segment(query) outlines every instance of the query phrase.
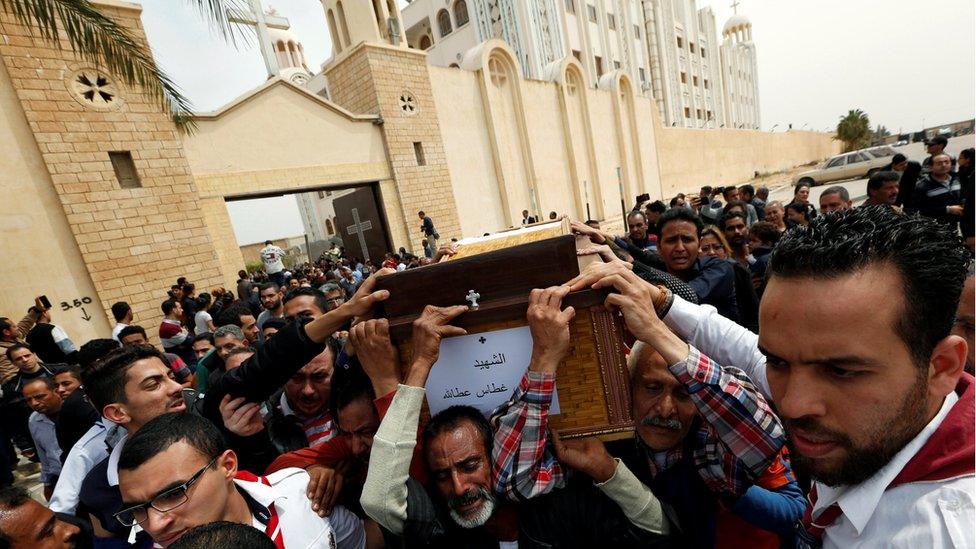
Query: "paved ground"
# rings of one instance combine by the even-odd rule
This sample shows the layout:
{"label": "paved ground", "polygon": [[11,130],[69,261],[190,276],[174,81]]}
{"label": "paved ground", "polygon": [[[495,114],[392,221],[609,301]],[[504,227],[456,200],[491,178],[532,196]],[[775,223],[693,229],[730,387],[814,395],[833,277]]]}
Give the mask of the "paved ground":
{"label": "paved ground", "polygon": [[[866,198],[866,189],[867,179],[858,179],[835,182],[812,188],[810,194],[810,202],[819,209],[819,197],[825,188],[835,185],[840,185],[847,188],[856,205],[862,203]],[[813,168],[804,166],[785,173],[774,176],[777,181],[773,183],[768,181],[764,183],[770,188],[770,195],[773,200],[779,200],[788,203],[793,197],[792,180],[793,174]],[[974,147],[976,136],[972,135],[950,138],[946,149],[953,157],[958,157],[959,152],[968,147]],[[905,155],[911,160],[915,160],[920,162],[926,158],[927,154],[922,143],[914,143],[900,147],[896,147],[895,150]]]}

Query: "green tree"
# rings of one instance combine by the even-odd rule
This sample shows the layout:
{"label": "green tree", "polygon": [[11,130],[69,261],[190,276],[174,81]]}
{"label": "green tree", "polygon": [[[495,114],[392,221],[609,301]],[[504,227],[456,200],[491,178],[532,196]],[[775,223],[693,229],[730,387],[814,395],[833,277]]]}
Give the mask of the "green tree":
{"label": "green tree", "polygon": [[883,125],[878,125],[874,133],[874,137],[878,139],[890,136],[891,132]]}
{"label": "green tree", "polygon": [[[102,13],[87,0],[0,0],[0,10],[9,13],[29,30],[32,36],[38,37],[60,48],[64,40],[75,55],[102,68],[117,77],[128,86],[138,86],[166,112],[183,131],[192,129],[191,104],[168,75],[157,66],[148,48],[127,29]],[[185,0],[190,4],[194,4],[208,23],[224,38],[234,42],[238,38],[248,38],[239,26],[231,24],[228,18],[228,10],[247,10],[240,0]]]}
{"label": "green tree", "polygon": [[847,114],[840,117],[836,131],[836,139],[843,141],[845,145],[845,151],[850,151],[860,148],[866,144],[872,136],[872,132],[868,115],[859,109],[854,110],[849,110]]}

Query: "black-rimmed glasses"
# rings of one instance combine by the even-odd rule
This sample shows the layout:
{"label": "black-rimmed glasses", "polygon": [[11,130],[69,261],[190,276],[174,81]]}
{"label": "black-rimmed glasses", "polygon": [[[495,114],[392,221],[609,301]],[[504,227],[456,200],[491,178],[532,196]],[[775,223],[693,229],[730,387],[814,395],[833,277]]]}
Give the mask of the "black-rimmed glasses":
{"label": "black-rimmed glasses", "polygon": [[124,526],[131,527],[144,522],[148,519],[148,511],[150,507],[161,513],[168,512],[186,503],[189,499],[188,490],[203,474],[206,470],[213,466],[219,457],[217,456],[182,484],[159,494],[152,498],[148,503],[144,503],[124,509],[113,515]]}

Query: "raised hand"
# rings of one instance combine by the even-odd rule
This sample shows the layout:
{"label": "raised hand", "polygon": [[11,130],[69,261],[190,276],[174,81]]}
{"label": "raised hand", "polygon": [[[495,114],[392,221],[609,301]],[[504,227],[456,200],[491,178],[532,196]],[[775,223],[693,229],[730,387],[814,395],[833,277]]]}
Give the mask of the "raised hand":
{"label": "raised hand", "polygon": [[574,233],[586,236],[590,239],[592,243],[600,245],[605,244],[606,239],[603,233],[596,229],[578,221],[571,221],[571,228]]}
{"label": "raised hand", "polygon": [[364,280],[352,298],[339,307],[351,318],[362,317],[371,313],[375,304],[388,298],[390,293],[386,290],[375,291],[376,282],[379,277],[396,273],[395,269],[385,268],[378,271],[372,276]]}
{"label": "raised hand", "polygon": [[605,482],[613,476],[616,469],[616,462],[606,449],[602,441],[595,438],[590,438],[562,441],[556,432],[552,432],[552,440],[557,459],[564,464],[589,476],[596,482],[600,483]]}
{"label": "raised hand", "polygon": [[565,358],[570,346],[570,333],[569,324],[575,316],[574,307],[561,308],[562,299],[570,292],[569,286],[555,286],[545,289],[535,289],[530,292],[527,318],[533,340],[533,350],[529,370],[554,373],[559,363]]}
{"label": "raised hand", "polygon": [[404,384],[419,387],[425,386],[430,369],[438,359],[440,343],[442,338],[467,334],[464,329],[448,324],[455,318],[468,310],[468,306],[435,307],[428,304],[419,318],[414,321],[412,334],[413,356],[411,367]]}
{"label": "raised hand", "polygon": [[229,394],[224,396],[220,403],[219,408],[225,427],[231,432],[239,436],[246,437],[253,435],[264,429],[264,422],[260,412],[261,404],[256,402],[246,402],[244,397],[232,398]]}
{"label": "raised hand", "polygon": [[400,381],[399,370],[399,356],[390,339],[389,332],[389,322],[385,319],[378,319],[361,322],[353,326],[349,333],[349,340],[365,372],[372,382],[375,394],[379,397],[395,390]]}

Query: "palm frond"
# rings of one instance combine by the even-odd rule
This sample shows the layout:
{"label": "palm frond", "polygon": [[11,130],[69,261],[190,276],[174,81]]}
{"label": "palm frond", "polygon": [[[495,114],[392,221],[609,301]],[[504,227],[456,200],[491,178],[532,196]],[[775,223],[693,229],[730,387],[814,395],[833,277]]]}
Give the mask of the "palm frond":
{"label": "palm frond", "polygon": [[[65,39],[73,52],[80,57],[110,72],[128,86],[138,86],[168,114],[181,131],[190,132],[194,129],[191,102],[165,72],[157,66],[147,46],[135,39],[129,31],[102,13],[87,0],[0,0],[0,8],[10,13],[29,30],[32,36],[36,34],[58,48],[62,47],[61,38]],[[226,39],[233,41],[243,31],[228,20],[228,10],[243,9],[242,0],[187,0],[199,8],[204,18]]]}
{"label": "palm frond", "polygon": [[184,0],[190,4],[195,4],[205,22],[225,40],[236,46],[239,39],[246,45],[250,44],[255,36],[254,27],[235,24],[230,21],[229,14],[234,12],[241,13],[247,13],[250,8],[247,0]]}

